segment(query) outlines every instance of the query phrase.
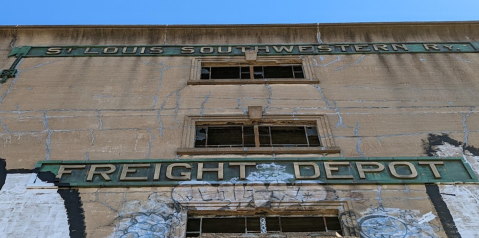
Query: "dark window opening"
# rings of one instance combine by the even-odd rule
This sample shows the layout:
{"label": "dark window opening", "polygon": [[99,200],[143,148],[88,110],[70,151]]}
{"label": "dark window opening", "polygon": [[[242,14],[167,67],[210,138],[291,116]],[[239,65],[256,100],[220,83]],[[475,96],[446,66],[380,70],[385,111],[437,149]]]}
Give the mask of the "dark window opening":
{"label": "dark window opening", "polygon": [[[274,233],[297,232],[323,232],[334,231],[341,235],[342,235],[340,223],[338,217],[323,217],[319,216],[315,217],[255,217],[223,217],[219,218],[199,217],[189,217],[187,221],[187,226],[186,237],[198,237],[205,233]],[[262,226],[262,221],[264,222]]]}
{"label": "dark window opening", "polygon": [[200,79],[204,80],[211,79],[258,79],[281,78],[304,78],[304,74],[303,69],[301,65],[287,65],[285,66],[248,66],[226,67],[202,67]]}
{"label": "dark window opening", "polygon": [[196,126],[195,144],[195,148],[209,148],[232,147],[317,147],[321,146],[319,135],[315,126],[301,126],[249,125],[237,125],[233,126]]}

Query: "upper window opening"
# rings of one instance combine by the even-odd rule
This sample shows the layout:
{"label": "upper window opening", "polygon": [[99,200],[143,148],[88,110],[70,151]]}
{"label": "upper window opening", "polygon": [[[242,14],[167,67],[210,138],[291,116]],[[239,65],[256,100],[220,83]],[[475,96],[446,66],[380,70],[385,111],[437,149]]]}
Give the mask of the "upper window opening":
{"label": "upper window opening", "polygon": [[217,79],[272,79],[276,78],[280,79],[285,78],[300,79],[304,79],[304,74],[303,69],[301,65],[272,66],[255,66],[249,65],[251,66],[224,67],[218,66],[202,67],[200,80]]}
{"label": "upper window opening", "polygon": [[244,57],[237,56],[233,57],[219,56],[213,57],[201,57],[193,59],[188,85],[215,85],[220,84],[222,85],[241,84],[316,84],[320,82],[315,75],[313,68],[308,66],[315,65],[311,57],[285,56],[277,56],[271,57],[259,56],[253,60],[248,60]]}

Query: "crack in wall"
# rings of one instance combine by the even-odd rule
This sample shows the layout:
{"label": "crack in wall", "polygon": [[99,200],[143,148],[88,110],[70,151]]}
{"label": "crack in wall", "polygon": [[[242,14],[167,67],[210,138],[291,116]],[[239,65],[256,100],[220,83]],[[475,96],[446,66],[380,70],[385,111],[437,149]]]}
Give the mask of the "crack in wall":
{"label": "crack in wall", "polygon": [[465,148],[468,144],[469,131],[468,130],[466,120],[470,115],[474,109],[474,107],[471,107],[468,113],[465,116],[462,112],[458,113],[462,116],[463,127],[465,135],[464,140],[464,144],[463,148]]}
{"label": "crack in wall", "polygon": [[43,122],[45,129],[48,133],[48,135],[46,141],[46,156],[45,160],[49,160],[50,158],[50,148],[51,136],[53,132],[53,131],[50,130],[48,123],[48,119],[46,115],[46,111],[43,111]]}
{"label": "crack in wall", "polygon": [[457,56],[455,57],[461,61],[468,63],[473,63],[473,62],[459,57]]}
{"label": "crack in wall", "polygon": [[91,138],[92,136],[91,142],[91,146],[93,146],[95,141],[94,130],[90,130]]}
{"label": "crack in wall", "polygon": [[20,110],[18,103],[15,104],[16,112],[18,113],[18,117],[20,118],[22,113]]}
{"label": "crack in wall", "polygon": [[[341,61],[341,57],[342,56],[338,55],[336,60],[330,62],[325,64],[318,64],[317,60],[314,58],[311,59],[315,62],[315,65],[311,65],[309,66],[318,67],[325,67],[335,63]],[[323,56],[319,56],[320,60],[323,62],[324,62],[324,58]]]}
{"label": "crack in wall", "polygon": [[363,58],[365,58],[366,55],[362,55],[357,61],[350,64],[345,65],[340,67],[336,69],[335,70],[335,71],[339,71],[347,67],[355,65],[361,62]]}
{"label": "crack in wall", "polygon": [[1,118],[0,119],[0,124],[4,129],[7,133],[11,133],[10,132],[7,127],[3,122]]}
{"label": "crack in wall", "polygon": [[147,128],[147,131],[150,136],[148,148],[148,152],[146,158],[147,159],[149,159],[151,154],[152,144],[154,138],[154,134],[152,133],[150,128]]}
{"label": "crack in wall", "polygon": [[97,118],[99,123],[99,129],[102,130],[103,128],[102,120],[100,112],[100,110],[96,110],[97,114]]}
{"label": "crack in wall", "polygon": [[179,108],[180,98],[179,100],[179,95],[180,91],[184,89],[187,85],[188,84],[185,84],[179,89],[175,91],[169,93],[166,97],[161,105],[159,110],[157,112],[157,116],[160,127],[159,126],[160,138],[163,134],[163,124],[161,118],[161,111],[163,111],[165,106],[169,99],[174,94],[176,94],[176,103],[174,111],[174,119],[178,126],[181,126],[181,123],[178,121],[177,116]]}
{"label": "crack in wall", "polygon": [[161,119],[160,110],[157,110],[157,118],[159,125],[159,129],[158,127],[160,137],[162,137],[163,133],[163,124]]}
{"label": "crack in wall", "polygon": [[180,120],[179,122],[177,115],[178,116],[179,109],[181,101],[180,98],[180,91],[188,85],[186,85],[180,89],[179,88],[176,92],[176,102],[174,112],[174,121],[177,123],[178,127],[182,127],[181,126]]}
{"label": "crack in wall", "polygon": [[361,142],[362,138],[363,137],[359,137],[359,132],[358,134],[359,130],[360,126],[359,127],[359,122],[356,122],[356,128],[352,131],[354,131],[354,135],[358,138],[356,146],[356,151],[358,152],[361,157],[365,157],[365,156],[360,147]]}
{"label": "crack in wall", "polygon": [[269,109],[271,105],[272,95],[272,87],[268,84],[265,85],[268,90],[269,93],[267,101],[267,104],[263,111],[263,114],[266,114]]}
{"label": "crack in wall", "polygon": [[323,44],[323,41],[321,39],[321,34],[319,30],[319,23],[317,23],[317,32],[316,37],[319,44]]}
{"label": "crack in wall", "polygon": [[245,94],[243,93],[241,98],[237,98],[236,101],[237,99],[237,107],[235,108],[240,109],[241,109],[245,115],[246,113],[247,115],[247,109],[243,107],[243,101],[245,98]]}
{"label": "crack in wall", "polygon": [[381,185],[378,185],[377,188],[377,195],[376,199],[378,200],[378,204],[379,204],[378,210],[385,211],[383,204],[383,201],[381,195]]}
{"label": "crack in wall", "polygon": [[331,105],[330,101],[328,100],[323,92],[321,87],[320,86],[316,84],[312,84],[314,88],[315,87],[318,90],[322,98],[325,102],[329,108],[330,109],[334,109]]}
{"label": "crack in wall", "polygon": [[209,99],[211,94],[211,92],[209,92],[205,97],[205,98],[201,105],[200,111],[200,115],[201,117],[204,113],[205,107],[205,105]]}
{"label": "crack in wall", "polygon": [[160,64],[163,66],[159,69],[160,71],[160,73],[158,85],[156,93],[154,97],[154,101],[152,109],[153,109],[157,106],[158,96],[159,98],[159,93],[162,87],[163,76],[164,74],[164,70],[167,70],[171,67],[167,67],[164,62],[163,60]]}

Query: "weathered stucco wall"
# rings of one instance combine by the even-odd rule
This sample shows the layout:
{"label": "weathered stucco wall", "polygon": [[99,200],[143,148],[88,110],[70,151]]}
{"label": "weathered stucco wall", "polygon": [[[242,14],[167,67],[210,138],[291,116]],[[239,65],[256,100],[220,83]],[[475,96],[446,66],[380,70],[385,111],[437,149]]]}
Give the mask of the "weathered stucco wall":
{"label": "weathered stucco wall", "polygon": [[[18,64],[18,75],[0,86],[0,158],[4,160],[4,184],[0,196],[1,211],[12,206],[10,197],[15,190],[8,185],[10,180],[19,173],[30,173],[37,161],[54,160],[177,159],[176,149],[181,147],[185,115],[243,114],[248,106],[262,106],[266,115],[326,115],[336,144],[342,153],[327,156],[352,157],[465,156],[477,173],[479,136],[479,80],[479,54],[471,53],[424,54],[390,54],[301,56],[312,60],[310,65],[321,83],[306,85],[186,85],[192,65],[190,57],[128,57],[26,58]],[[295,192],[306,187],[270,186],[259,184],[240,188],[232,185],[222,187],[181,185],[174,188],[79,189],[79,198],[66,198],[64,207],[57,208],[58,195],[51,195],[51,199],[30,199],[23,204],[52,204],[59,220],[66,222],[62,208],[68,213],[71,236],[86,234],[90,237],[135,237],[132,233],[163,237],[182,237],[187,211],[193,207],[208,210],[265,209],[266,200],[272,210],[321,212],[321,206],[348,206],[340,215],[344,230],[353,236],[376,237],[394,234],[399,237],[447,237],[454,229],[464,237],[478,237],[476,218],[479,210],[477,185],[439,185],[439,192],[432,194],[433,189],[423,185],[379,186],[374,185],[336,186],[314,185],[312,196]],[[20,46],[29,45],[194,44],[305,43],[450,41],[478,41],[479,23],[417,24],[302,25],[294,26],[169,27],[25,27],[0,29],[0,67],[9,68],[14,59],[7,57],[11,45]],[[449,213],[457,228],[445,228],[440,217],[443,212]],[[11,221],[27,218],[6,213],[2,217]],[[64,237],[63,227],[49,229],[52,234]],[[434,198],[447,204],[446,211],[438,210]],[[41,194],[44,190],[32,189],[22,193]],[[65,204],[73,204],[82,208],[77,211]],[[303,206],[310,200],[315,200],[315,205]],[[80,227],[78,233],[72,232],[72,226]],[[197,193],[203,189],[208,198]],[[213,202],[217,205],[207,208]],[[6,229],[0,226],[0,233]],[[83,220],[74,224],[73,220]]]}

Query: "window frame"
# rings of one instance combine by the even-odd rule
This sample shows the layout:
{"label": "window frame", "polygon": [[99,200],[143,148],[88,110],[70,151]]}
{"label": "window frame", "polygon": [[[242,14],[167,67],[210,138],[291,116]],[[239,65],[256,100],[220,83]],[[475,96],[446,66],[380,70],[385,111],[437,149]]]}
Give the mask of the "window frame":
{"label": "window frame", "polygon": [[[213,216],[209,215],[194,215],[192,216],[188,215],[186,225],[185,233],[186,237],[193,237],[187,235],[199,234],[195,237],[202,237],[203,234],[216,234],[214,235],[223,234],[231,234],[229,235],[238,234],[262,234],[260,229],[258,232],[254,230],[248,231],[248,223],[247,219],[266,218],[278,218],[279,223],[278,224],[279,231],[267,231],[268,224],[266,221],[266,234],[281,234],[296,233],[294,234],[303,233],[312,233],[310,232],[319,233],[338,232],[342,234],[345,232],[341,224],[340,219],[338,215],[328,214],[314,214],[316,215],[298,214],[293,215],[291,214],[287,215],[277,214],[267,214],[265,215],[234,215],[236,216],[228,215],[217,215]],[[231,233],[211,232],[203,233],[203,219],[229,219],[227,218],[240,219],[244,219],[245,225],[244,223],[245,228],[244,232],[240,233]],[[305,231],[307,232],[293,231],[294,232],[283,231],[283,225],[281,219],[284,218],[323,218],[323,224],[326,231]],[[191,219],[200,219],[199,232],[192,231],[188,231],[188,223]],[[328,229],[327,218],[335,218],[337,219],[340,230]]]}
{"label": "window frame", "polygon": [[[245,57],[237,56],[233,56],[229,57],[225,56],[219,56],[215,57],[200,57],[192,59],[192,65],[189,79],[187,83],[189,85],[220,85],[243,84],[319,84],[319,79],[315,76],[314,71],[309,65],[312,65],[312,60],[308,57],[303,58],[298,56],[277,56],[273,57],[269,56],[258,56],[256,61],[247,61]],[[302,67],[304,78],[276,78],[254,79],[201,79],[201,71],[203,67],[221,67],[272,66],[291,66],[293,65],[297,65]]]}
{"label": "window frame", "polygon": [[[292,124],[280,125],[272,123],[254,123],[250,124],[244,123],[234,125],[196,125],[197,129],[199,127],[206,129],[205,134],[205,146],[197,146],[197,141],[195,137],[195,148],[209,148],[232,147],[275,147],[275,145],[278,147],[316,147],[321,146],[320,135],[318,134],[316,124],[302,123],[300,125]],[[209,131],[211,127],[215,129],[222,128],[227,128],[229,127],[237,129],[241,127],[241,134],[242,140],[241,144],[219,144],[217,145],[208,143],[211,135]],[[304,136],[305,143],[287,144],[275,144],[274,141],[278,137],[274,136],[274,130],[281,128],[293,128],[291,127],[301,128],[302,131],[301,136]],[[250,142],[256,144],[253,146],[243,146],[247,144],[245,140],[246,135],[245,128],[252,129],[253,137],[253,141]],[[319,145],[312,145],[309,140],[311,136],[317,137]],[[312,135],[308,134],[308,128],[314,128],[316,132],[316,135]],[[261,133],[260,130],[261,127],[269,129],[266,135]],[[266,137],[269,142],[268,144],[261,143],[261,137]],[[198,133],[198,130],[195,131]]]}
{"label": "window frame", "polygon": [[315,147],[247,147],[195,148],[196,126],[206,125],[211,126],[219,126],[232,123],[241,124],[253,124],[253,121],[246,115],[216,115],[204,116],[186,116],[185,119],[182,144],[182,147],[177,149],[177,155],[221,155],[230,154],[234,155],[255,154],[335,154],[340,153],[340,150],[334,143],[332,135],[327,118],[323,115],[297,115],[293,116],[281,115],[263,115],[259,125],[263,124],[268,125],[290,125],[295,126],[312,125],[316,126],[317,133],[318,133],[321,146]]}

